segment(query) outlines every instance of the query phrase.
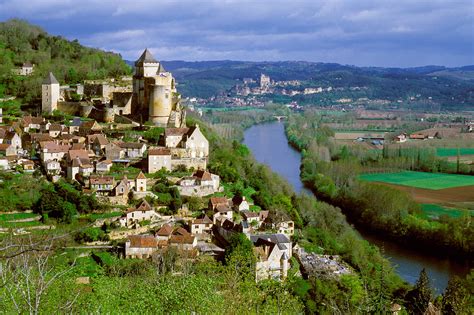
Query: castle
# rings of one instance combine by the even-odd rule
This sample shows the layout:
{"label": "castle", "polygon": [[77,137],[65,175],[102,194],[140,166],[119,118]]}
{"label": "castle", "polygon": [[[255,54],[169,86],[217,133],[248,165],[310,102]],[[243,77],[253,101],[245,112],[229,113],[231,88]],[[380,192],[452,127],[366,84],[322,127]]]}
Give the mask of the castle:
{"label": "castle", "polygon": [[85,101],[79,102],[66,101],[68,93],[72,88],[68,86],[62,87],[52,73],[50,72],[42,84],[42,112],[49,113],[58,110],[72,114],[91,117],[108,122],[114,121],[116,116],[124,116],[137,122],[149,121],[159,127],[185,127],[185,112],[180,103],[181,98],[176,89],[176,84],[172,74],[164,69],[160,62],[155,59],[147,48],[135,63],[135,69],[132,81],[131,94],[126,87],[100,82],[86,82],[86,86],[74,90],[74,94],[80,94]]}

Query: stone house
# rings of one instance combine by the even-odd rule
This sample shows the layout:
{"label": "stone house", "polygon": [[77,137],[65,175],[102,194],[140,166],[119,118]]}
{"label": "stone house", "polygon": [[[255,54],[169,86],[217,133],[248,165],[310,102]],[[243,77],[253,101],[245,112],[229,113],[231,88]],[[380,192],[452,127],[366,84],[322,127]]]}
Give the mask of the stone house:
{"label": "stone house", "polygon": [[25,116],[20,120],[20,125],[23,131],[25,132],[29,132],[33,129],[39,131],[41,127],[41,125],[44,121],[44,118],[42,117]]}
{"label": "stone house", "polygon": [[69,146],[67,145],[61,145],[57,144],[54,142],[49,141],[47,142],[41,142],[40,145],[41,152],[40,153],[40,157],[43,162],[44,163],[48,161],[54,160],[57,161],[61,161],[69,151]]}
{"label": "stone house", "polygon": [[28,76],[32,74],[34,70],[34,64],[33,64],[30,62],[25,62],[17,69],[15,69],[16,74],[20,75],[21,76]]}
{"label": "stone house", "polygon": [[80,126],[78,131],[79,135],[84,136],[100,133],[102,132],[102,128],[95,120],[91,120],[91,121],[82,122],[82,123]]}
{"label": "stone house", "polygon": [[131,227],[133,224],[142,222],[148,220],[152,221],[156,219],[158,219],[159,215],[153,210],[149,203],[145,200],[143,200],[136,208],[132,208],[128,209],[126,215],[125,213],[126,221],[126,225],[124,226]]}
{"label": "stone house", "polygon": [[217,205],[219,206],[215,207],[213,217],[213,223],[216,224],[216,222],[219,218],[219,220],[226,219],[232,221],[233,219],[233,213],[232,208],[231,208],[227,205]]}
{"label": "stone house", "polygon": [[95,135],[91,135],[87,136],[87,141],[90,149],[97,155],[102,155],[106,147],[109,143],[109,142],[105,136],[106,135],[100,134],[93,134]]}
{"label": "stone house", "polygon": [[115,182],[113,176],[91,175],[89,179],[90,189],[98,194],[103,195],[109,195],[112,191],[115,185]]}
{"label": "stone house", "polygon": [[125,153],[125,157],[130,158],[142,158],[145,152],[147,147],[146,144],[142,143],[128,142],[124,142],[126,143],[118,143],[119,147],[123,149]]}
{"label": "stone house", "polygon": [[74,117],[72,121],[69,126],[69,133],[73,134],[74,133],[78,133],[81,125],[82,125],[82,121],[80,117]]}
{"label": "stone house", "polygon": [[220,182],[220,178],[219,176],[206,171],[198,170],[190,177],[185,177],[181,179],[178,183],[178,189],[181,195],[186,196],[196,196],[201,197],[213,194],[219,190]]}
{"label": "stone house", "polygon": [[178,248],[179,250],[183,250],[188,251],[192,250],[196,247],[197,243],[197,238],[191,234],[183,228],[178,228],[176,229],[175,229],[170,237],[169,241],[169,245]]}
{"label": "stone house", "polygon": [[234,210],[238,212],[242,211],[246,211],[250,210],[250,205],[245,196],[234,196],[234,198],[232,199]]}
{"label": "stone house", "polygon": [[51,137],[56,138],[62,134],[63,130],[63,126],[60,124],[50,124],[48,131],[48,133]]}
{"label": "stone house", "polygon": [[0,155],[7,156],[16,156],[17,154],[17,149],[11,144],[6,143],[2,143],[1,145],[0,143]]}
{"label": "stone house", "polygon": [[259,228],[262,222],[260,221],[260,217],[259,213],[253,212],[246,210],[242,210],[240,213],[242,217],[243,220],[247,222],[250,226],[257,228]]}
{"label": "stone house", "polygon": [[129,193],[131,189],[131,185],[130,185],[129,181],[125,175],[118,183],[113,192],[115,196],[128,196]]}
{"label": "stone house", "polygon": [[154,148],[148,150],[148,173],[154,173],[164,168],[169,171],[173,170],[172,169],[171,162],[171,153],[170,149],[166,148]]}
{"label": "stone house", "polygon": [[150,258],[155,251],[159,248],[160,242],[152,235],[130,235],[127,239],[125,246],[125,258],[138,258],[140,259],[145,258]]}
{"label": "stone house", "polygon": [[99,173],[105,173],[110,172],[110,170],[113,164],[111,160],[106,160],[108,159],[101,161],[100,161],[96,163],[96,172]]}
{"label": "stone house", "polygon": [[173,232],[173,228],[172,226],[168,224],[164,224],[155,234],[155,238],[158,240],[164,241],[168,241],[170,238]]}
{"label": "stone house", "polygon": [[27,159],[25,160],[21,160],[21,165],[23,166],[23,170],[26,172],[33,172],[35,169],[35,163],[31,160],[27,160]]}
{"label": "stone house", "polygon": [[287,276],[290,265],[289,261],[292,256],[292,245],[290,240],[283,234],[269,234],[265,235],[251,235],[250,238],[254,245],[254,252],[257,258],[256,267],[256,282],[266,279],[279,279],[284,280]]}
{"label": "stone house", "polygon": [[110,143],[105,146],[105,151],[106,159],[114,161],[115,160],[120,160],[124,159],[125,155],[125,150],[123,149],[118,145],[114,143]]}
{"label": "stone house", "polygon": [[61,166],[59,161],[55,160],[49,160],[43,163],[47,174],[50,175],[59,175],[61,172]]}
{"label": "stone house", "polygon": [[89,158],[89,153],[85,150],[69,150],[67,157],[68,165],[67,172],[67,176],[69,180],[76,179],[77,174],[87,177],[94,172],[94,168]]}
{"label": "stone house", "polygon": [[283,234],[291,237],[294,233],[294,222],[290,219],[286,213],[279,211],[270,211],[264,221],[263,220],[262,228],[275,230],[278,233]]}
{"label": "stone house", "polygon": [[213,223],[216,224],[216,221],[218,220],[229,219],[227,220],[233,221],[233,212],[231,206],[231,202],[225,197],[211,197],[209,201],[209,210],[213,211]]}
{"label": "stone house", "polygon": [[182,149],[180,150],[172,150],[173,154],[180,157],[193,158],[204,158],[208,157],[209,153],[209,145],[208,141],[204,136],[201,131],[198,124],[194,127],[186,128],[166,128],[164,136],[164,144],[166,148]]}
{"label": "stone house", "polygon": [[6,132],[4,137],[3,139],[3,143],[10,144],[17,150],[22,148],[22,141],[21,137],[15,132],[13,131],[10,131]]}
{"label": "stone house", "polygon": [[210,234],[212,230],[213,222],[206,216],[202,217],[204,218],[195,219],[190,222],[190,224],[191,234],[196,235],[207,233]]}

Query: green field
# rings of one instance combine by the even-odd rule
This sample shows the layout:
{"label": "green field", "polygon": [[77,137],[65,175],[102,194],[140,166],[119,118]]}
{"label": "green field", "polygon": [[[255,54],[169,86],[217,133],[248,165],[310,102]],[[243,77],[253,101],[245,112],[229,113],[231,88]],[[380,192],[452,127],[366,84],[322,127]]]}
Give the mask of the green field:
{"label": "green field", "polygon": [[[458,152],[458,149],[456,148],[438,148],[436,150],[437,152],[437,156],[442,157],[448,157],[457,156]],[[474,148],[460,148],[459,151],[459,153],[461,156],[466,155],[474,155]]]}
{"label": "green field", "polygon": [[434,204],[421,204],[422,212],[422,217],[429,219],[438,218],[444,215],[445,215],[456,218],[460,217],[465,211],[467,211],[472,215],[470,216],[474,216],[474,211],[472,210],[463,210],[450,208],[446,208],[442,206]]}
{"label": "green field", "polygon": [[381,182],[405,186],[427,189],[436,190],[474,185],[474,176],[451,174],[405,171],[401,171],[403,172],[390,173],[362,174],[359,178],[366,181],[375,182]]}

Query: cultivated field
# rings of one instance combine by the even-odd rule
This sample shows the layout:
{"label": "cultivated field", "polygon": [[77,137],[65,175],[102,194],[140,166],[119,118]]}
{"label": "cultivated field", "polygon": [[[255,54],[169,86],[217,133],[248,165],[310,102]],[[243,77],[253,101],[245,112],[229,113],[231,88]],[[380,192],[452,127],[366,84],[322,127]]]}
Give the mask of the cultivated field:
{"label": "cultivated field", "polygon": [[[456,148],[437,148],[437,155],[441,157],[456,157],[458,153],[458,149]],[[459,155],[462,156],[470,155],[474,155],[474,148],[460,148],[459,151]]]}
{"label": "cultivated field", "polygon": [[424,189],[433,190],[441,190],[474,185],[474,176],[452,174],[434,173],[403,171],[404,172],[390,173],[364,174],[359,177],[363,180],[404,186]]}

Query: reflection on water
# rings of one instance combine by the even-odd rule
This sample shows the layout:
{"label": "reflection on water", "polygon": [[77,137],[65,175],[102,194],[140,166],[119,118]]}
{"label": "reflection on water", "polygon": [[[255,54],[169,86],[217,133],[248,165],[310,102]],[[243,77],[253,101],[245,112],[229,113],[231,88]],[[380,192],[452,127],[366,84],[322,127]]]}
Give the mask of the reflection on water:
{"label": "reflection on water", "polygon": [[[279,122],[256,125],[246,130],[244,137],[244,144],[248,146],[257,160],[271,167],[276,172],[282,176],[294,187],[295,191],[299,192],[303,191],[312,194],[309,190],[304,187],[299,177],[301,157],[298,151],[288,145],[286,137],[284,133],[284,124]],[[443,291],[446,286],[450,276],[455,275],[463,276],[469,271],[468,266],[457,263],[446,258],[442,259],[428,256],[394,243],[382,240],[378,237],[373,235],[368,235],[364,233],[363,237],[372,243],[382,248],[385,256],[389,258],[395,266],[401,277],[410,283],[415,283],[423,266],[425,267],[435,288],[438,292]]]}

